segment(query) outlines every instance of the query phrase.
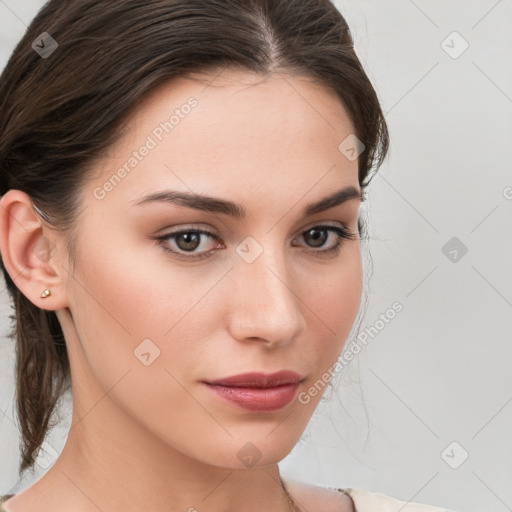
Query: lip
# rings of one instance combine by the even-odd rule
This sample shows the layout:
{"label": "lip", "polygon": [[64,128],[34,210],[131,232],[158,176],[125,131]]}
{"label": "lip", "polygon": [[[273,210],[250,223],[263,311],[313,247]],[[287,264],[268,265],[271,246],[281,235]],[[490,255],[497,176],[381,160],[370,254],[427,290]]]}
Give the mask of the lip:
{"label": "lip", "polygon": [[278,410],[286,406],[296,398],[299,387],[304,378],[294,372],[282,371],[271,374],[257,373],[241,374],[209,382],[203,381],[206,386],[217,397],[244,410],[252,412],[270,412]]}
{"label": "lip", "polygon": [[207,384],[234,387],[259,388],[267,388],[280,386],[286,384],[297,384],[304,380],[302,376],[292,371],[285,370],[272,373],[264,373],[254,372],[236,375],[211,381],[203,381]]}

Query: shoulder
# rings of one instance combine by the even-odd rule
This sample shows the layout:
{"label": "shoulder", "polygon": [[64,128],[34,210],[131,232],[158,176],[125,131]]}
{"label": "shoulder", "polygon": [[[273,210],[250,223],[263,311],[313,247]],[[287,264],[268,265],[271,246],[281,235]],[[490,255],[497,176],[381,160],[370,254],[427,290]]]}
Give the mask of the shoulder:
{"label": "shoulder", "polygon": [[14,496],[14,494],[7,494],[5,495],[0,495],[0,512],[6,512],[3,506],[6,501],[10,498]]}
{"label": "shoulder", "polygon": [[287,488],[295,502],[299,505],[300,509],[312,512],[318,511],[325,512],[359,512],[354,509],[352,498],[349,495],[344,493],[339,489],[327,487],[319,486],[303,482],[290,480],[286,479],[285,482]]}
{"label": "shoulder", "polygon": [[376,493],[364,490],[351,488],[345,488],[344,490],[353,500],[355,508],[355,512],[371,512],[375,510],[382,512],[398,512],[402,510],[407,510],[407,512],[453,512],[446,509],[435,506],[408,501],[403,501],[393,497],[379,493]]}
{"label": "shoulder", "polygon": [[407,501],[403,501],[387,495],[354,488],[336,488],[319,486],[297,481],[287,481],[286,485],[294,500],[304,509],[310,511],[335,512],[384,512],[454,512],[449,510],[430,505]]}

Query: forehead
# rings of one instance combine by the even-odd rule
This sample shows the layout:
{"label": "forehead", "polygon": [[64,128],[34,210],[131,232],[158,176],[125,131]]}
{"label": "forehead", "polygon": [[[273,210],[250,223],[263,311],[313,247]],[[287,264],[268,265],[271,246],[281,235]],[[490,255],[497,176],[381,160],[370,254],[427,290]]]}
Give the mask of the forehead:
{"label": "forehead", "polygon": [[153,109],[158,108],[167,103],[172,107],[174,102],[185,99],[192,94],[206,101],[211,100],[218,103],[220,100],[234,104],[263,104],[278,97],[283,101],[283,107],[293,105],[297,108],[297,101],[302,102],[309,106],[311,110],[321,117],[328,123],[334,118],[347,117],[347,114],[338,95],[323,83],[313,77],[284,71],[276,71],[266,74],[262,74],[234,68],[226,68],[214,71],[193,72],[174,78],[155,87],[142,98],[127,117],[135,117],[144,110],[148,113]]}
{"label": "forehead", "polygon": [[[337,149],[341,142],[353,132],[352,124],[341,101],[333,91],[307,77],[278,74],[263,76],[235,70],[225,70],[214,74],[193,74],[175,79],[160,85],[144,97],[131,111],[125,122],[125,134],[111,149],[100,167],[100,175],[95,182],[95,187],[111,181],[114,185],[109,188],[109,201],[135,201],[146,193],[163,188],[221,195],[232,194],[252,196],[259,189],[268,200],[291,198],[297,200],[322,180],[320,194],[343,185],[357,185],[357,161],[350,161]],[[124,168],[122,181],[110,179],[120,168]],[[268,196],[270,188],[275,195]]]}

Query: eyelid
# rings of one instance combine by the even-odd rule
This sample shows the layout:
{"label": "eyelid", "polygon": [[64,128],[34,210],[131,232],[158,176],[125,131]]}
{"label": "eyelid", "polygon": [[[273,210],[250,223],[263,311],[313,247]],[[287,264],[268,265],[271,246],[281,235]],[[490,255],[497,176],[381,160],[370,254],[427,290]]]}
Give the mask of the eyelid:
{"label": "eyelid", "polygon": [[308,226],[299,230],[298,234],[302,234],[304,232],[316,227],[333,227],[342,228],[347,230],[349,229],[346,225],[341,222],[337,221],[323,221],[322,220],[306,225]]}
{"label": "eyelid", "polygon": [[298,232],[298,236],[302,235],[305,232],[315,228],[323,229],[328,228],[335,228],[344,232],[349,238],[355,237],[359,237],[358,230],[354,231],[346,224],[342,222],[338,221],[323,221],[321,220],[311,224],[307,227],[302,229]]}
{"label": "eyelid", "polygon": [[[191,224],[180,225],[171,231],[166,231],[160,235],[153,236],[156,238],[167,238],[167,237],[185,232],[193,232],[204,233],[210,235],[215,239],[220,241],[222,237],[209,227],[201,227],[193,223]],[[347,225],[339,221],[324,221],[320,220],[309,224],[299,230],[293,238],[301,235],[305,232],[316,227],[320,228],[331,227],[340,228],[349,233],[354,234]]]}

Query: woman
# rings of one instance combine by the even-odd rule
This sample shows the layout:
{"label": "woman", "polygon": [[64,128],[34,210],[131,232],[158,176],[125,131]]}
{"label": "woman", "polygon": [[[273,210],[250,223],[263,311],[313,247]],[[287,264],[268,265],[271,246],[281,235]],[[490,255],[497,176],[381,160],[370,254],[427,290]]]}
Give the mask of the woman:
{"label": "woman", "polygon": [[0,209],[0,247],[4,275],[16,308],[17,374],[17,405],[23,443],[20,473],[32,467],[59,396],[71,385],[74,412],[66,444],[56,462],[39,480],[19,494],[4,497],[4,510],[49,512],[102,510],[275,511],[441,511],[437,508],[358,489],[329,489],[281,479],[278,464],[299,440],[321,397],[316,384],[329,382],[359,309],[362,277],[360,238],[365,230],[358,212],[366,187],[386,155],[389,137],[377,96],[357,58],[346,22],[329,0],[197,0],[51,1],[37,16],[15,50],[1,78]]}

